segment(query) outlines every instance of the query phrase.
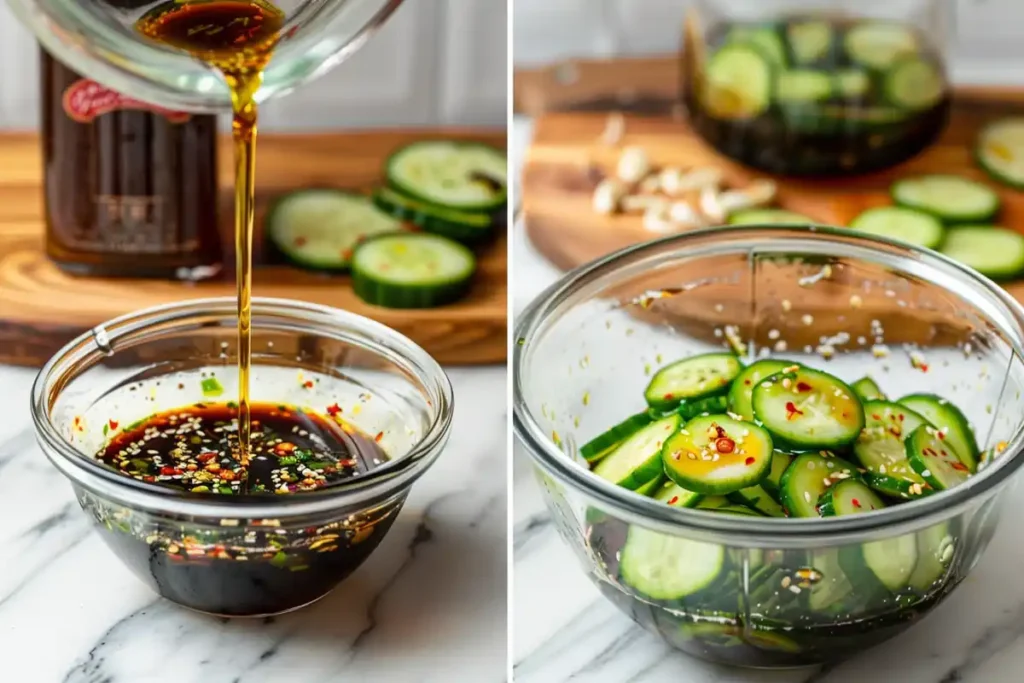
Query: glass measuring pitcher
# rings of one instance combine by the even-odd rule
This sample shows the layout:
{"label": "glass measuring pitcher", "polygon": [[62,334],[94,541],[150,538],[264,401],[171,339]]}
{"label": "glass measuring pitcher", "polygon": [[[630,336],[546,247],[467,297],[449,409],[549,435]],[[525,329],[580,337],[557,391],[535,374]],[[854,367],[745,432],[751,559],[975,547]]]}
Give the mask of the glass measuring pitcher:
{"label": "glass measuring pitcher", "polygon": [[184,52],[150,40],[134,27],[140,18],[169,6],[215,2],[255,4],[281,12],[286,18],[271,62],[265,71],[263,85],[255,97],[258,102],[286,93],[335,66],[360,47],[370,35],[402,4],[402,0],[273,0],[111,0],[7,0],[16,16],[31,30],[50,53],[96,81],[138,99],[173,109],[210,114],[231,109],[229,90],[220,71]]}

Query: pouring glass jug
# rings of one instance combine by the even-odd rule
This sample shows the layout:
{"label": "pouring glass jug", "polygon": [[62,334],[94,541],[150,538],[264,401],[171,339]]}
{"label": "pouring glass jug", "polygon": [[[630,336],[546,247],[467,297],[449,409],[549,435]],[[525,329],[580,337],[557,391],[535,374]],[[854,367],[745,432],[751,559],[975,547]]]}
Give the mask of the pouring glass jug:
{"label": "pouring glass jug", "polygon": [[226,81],[218,70],[182,51],[149,39],[134,27],[140,18],[167,6],[220,2],[239,2],[270,7],[283,13],[286,19],[272,58],[264,73],[263,84],[255,98],[258,103],[286,93],[332,68],[358,49],[379,26],[402,4],[402,0],[273,0],[225,0],[7,0],[13,11],[51,54],[100,83],[138,99],[170,108],[200,113],[224,112],[231,109],[231,99]]}

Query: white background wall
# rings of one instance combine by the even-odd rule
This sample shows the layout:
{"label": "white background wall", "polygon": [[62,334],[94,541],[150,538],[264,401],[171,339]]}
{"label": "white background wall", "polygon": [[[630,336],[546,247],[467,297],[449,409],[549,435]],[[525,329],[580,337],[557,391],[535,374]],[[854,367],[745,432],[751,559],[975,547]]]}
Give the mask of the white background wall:
{"label": "white background wall", "polygon": [[[269,104],[261,113],[261,129],[308,129],[350,127],[461,124],[502,125],[506,122],[507,56],[507,0],[407,0],[387,24],[359,53],[324,77],[287,97]],[[20,129],[37,127],[39,91],[37,50],[33,37],[12,18],[4,0],[0,4],[0,128]]]}
{"label": "white background wall", "polygon": [[[664,53],[678,48],[686,0],[514,0],[514,57],[516,65],[541,63],[571,57]],[[936,0],[955,4],[956,38],[951,44],[951,61],[954,80],[961,82],[991,83],[1024,85],[1024,0]],[[913,0],[826,0],[834,4],[846,4],[852,9],[872,3],[889,5],[915,4]],[[730,2],[751,5],[769,0],[718,0],[728,7]],[[807,6],[821,6],[822,1],[808,0]]]}

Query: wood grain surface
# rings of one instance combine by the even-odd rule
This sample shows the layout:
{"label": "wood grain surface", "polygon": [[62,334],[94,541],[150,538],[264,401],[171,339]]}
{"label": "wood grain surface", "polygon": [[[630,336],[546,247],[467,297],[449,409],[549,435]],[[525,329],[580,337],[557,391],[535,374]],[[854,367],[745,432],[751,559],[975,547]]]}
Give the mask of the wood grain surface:
{"label": "wood grain surface", "polygon": [[[688,126],[677,105],[679,76],[675,58],[656,59],[575,62],[517,75],[517,101],[522,109],[537,114],[532,141],[524,164],[522,210],[527,233],[537,249],[559,268],[570,269],[627,246],[657,237],[643,229],[640,215],[602,216],[591,209],[592,192],[602,176],[612,173],[624,145],[642,146],[656,166],[714,166],[723,169],[727,184],[741,186],[767,174],[734,163],[705,144]],[[1001,88],[972,88],[956,91],[951,123],[939,142],[920,155],[887,171],[851,178],[832,180],[780,180],[779,206],[805,214],[824,224],[844,225],[868,207],[890,204],[888,188],[896,178],[912,174],[943,172],[984,180],[999,191],[1005,205],[1000,222],[1024,233],[1024,193],[992,184],[972,161],[972,145],[981,124],[1005,115],[1024,115],[1024,91]],[[607,123],[609,109],[627,112],[624,138],[616,148],[603,145],[599,139]],[[1024,297],[1024,283],[1006,287],[1018,297]]]}
{"label": "wood grain surface", "polygon": [[[37,135],[0,135],[0,244],[0,363],[38,366],[74,336],[106,320],[142,308],[200,297],[235,296],[233,274],[227,271],[220,280],[195,284],[166,281],[70,277],[50,263],[44,253],[40,145]],[[506,239],[504,235],[480,252],[478,277],[468,298],[454,305],[431,310],[394,310],[366,305],[353,294],[347,277],[313,274],[282,265],[263,263],[254,272],[254,296],[289,298],[332,306],[375,319],[412,338],[443,364],[504,363],[507,346],[507,286]],[[422,137],[477,139],[505,149],[506,135],[489,131],[427,130],[361,134],[261,135],[257,159],[257,242],[265,206],[274,196],[300,187],[321,186],[366,190],[380,182],[383,160],[396,148]],[[219,160],[222,232],[230,232],[232,219],[231,190],[232,177],[230,140],[223,140]],[[230,252],[224,262],[234,263]]]}

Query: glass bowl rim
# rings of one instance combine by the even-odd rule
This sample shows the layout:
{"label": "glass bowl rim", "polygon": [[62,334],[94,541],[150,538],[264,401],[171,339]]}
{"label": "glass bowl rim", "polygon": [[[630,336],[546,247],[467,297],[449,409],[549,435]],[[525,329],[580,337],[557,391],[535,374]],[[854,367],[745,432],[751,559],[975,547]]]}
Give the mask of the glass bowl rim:
{"label": "glass bowl rim", "polygon": [[[336,511],[385,499],[410,486],[435,461],[449,436],[455,402],[451,383],[440,364],[408,337],[369,318],[328,306],[280,298],[252,297],[253,328],[261,315],[310,324],[328,338],[332,330],[350,333],[348,341],[398,366],[413,377],[427,397],[432,414],[423,435],[407,452],[357,477],[334,484],[328,490],[283,496],[253,495],[225,497],[214,494],[194,494],[132,479],[106,469],[70,444],[50,419],[48,403],[54,380],[78,374],[83,369],[71,364],[99,351],[113,339],[141,334],[153,326],[161,326],[155,337],[193,323],[197,316],[231,318],[237,315],[237,301],[233,296],[187,300],[143,309],[104,322],[76,337],[52,356],[37,374],[32,386],[30,408],[38,442],[47,458],[70,480],[100,496],[115,499],[129,507],[149,510],[157,513],[227,518],[286,518]],[[96,363],[85,362],[86,369]]]}
{"label": "glass bowl rim", "polygon": [[[755,225],[705,227],[634,244],[569,271],[535,298],[520,314],[515,328],[512,349],[513,433],[534,461],[548,476],[620,515],[623,520],[670,534],[699,536],[756,548],[773,542],[792,547],[802,541],[828,541],[836,543],[858,539],[875,530],[890,534],[924,525],[929,518],[955,516],[973,501],[986,499],[1024,464],[1024,418],[1016,427],[1001,457],[960,486],[870,514],[825,518],[772,518],[738,517],[666,505],[601,479],[569,458],[550,438],[527,405],[524,393],[525,360],[529,355],[529,339],[548,321],[548,317],[562,303],[571,298],[582,284],[599,280],[610,285],[622,263],[674,244],[679,252],[689,243],[716,237],[740,238],[770,231],[772,240],[811,241],[837,246],[851,243],[885,254],[878,246],[902,253],[899,258],[911,258],[930,273],[958,279],[985,292],[1016,322],[1017,330],[999,330],[1009,338],[1013,355],[1024,360],[1024,307],[992,281],[942,254],[892,239],[859,233],[839,227],[814,224]],[[755,245],[752,239],[745,244],[748,251]],[[738,248],[718,253],[738,253]]]}

